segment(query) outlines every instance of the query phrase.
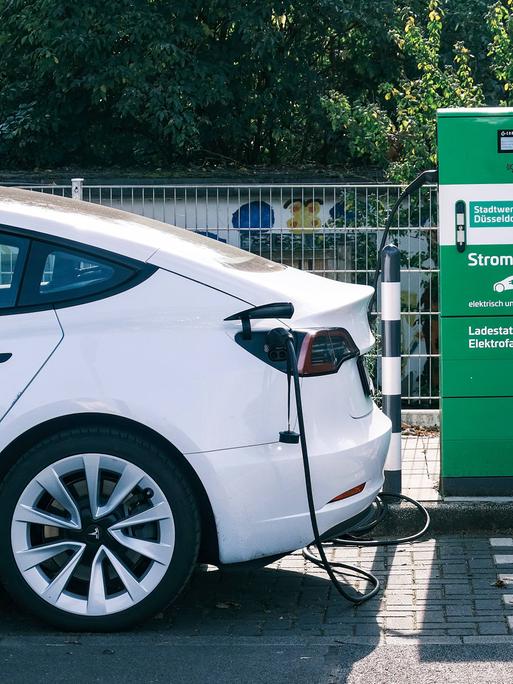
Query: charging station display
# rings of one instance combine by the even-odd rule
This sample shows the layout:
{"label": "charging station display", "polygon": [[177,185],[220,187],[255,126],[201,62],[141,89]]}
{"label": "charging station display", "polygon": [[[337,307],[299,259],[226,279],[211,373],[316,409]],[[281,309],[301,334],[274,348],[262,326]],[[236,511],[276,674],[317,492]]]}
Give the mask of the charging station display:
{"label": "charging station display", "polygon": [[513,495],[513,158],[507,153],[513,153],[513,109],[494,108],[490,109],[447,109],[438,111],[440,243],[441,453],[442,487],[445,495]]}

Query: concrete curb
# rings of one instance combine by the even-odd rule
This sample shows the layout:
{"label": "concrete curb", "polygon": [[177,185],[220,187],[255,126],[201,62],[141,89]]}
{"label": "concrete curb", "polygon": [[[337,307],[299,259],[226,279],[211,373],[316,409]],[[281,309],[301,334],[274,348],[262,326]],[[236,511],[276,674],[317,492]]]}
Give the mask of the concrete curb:
{"label": "concrete curb", "polygon": [[440,413],[438,409],[402,409],[401,414],[402,422],[407,425],[414,426],[418,426],[432,428],[434,427],[439,428],[440,424]]}
{"label": "concrete curb", "polygon": [[[430,515],[431,521],[430,532],[444,534],[470,533],[475,534],[510,534],[513,530],[513,500],[499,501],[481,500],[461,501],[422,502]],[[411,506],[407,504],[390,504],[390,514],[379,528],[379,534],[385,536],[405,536],[417,530],[419,525],[419,513]]]}

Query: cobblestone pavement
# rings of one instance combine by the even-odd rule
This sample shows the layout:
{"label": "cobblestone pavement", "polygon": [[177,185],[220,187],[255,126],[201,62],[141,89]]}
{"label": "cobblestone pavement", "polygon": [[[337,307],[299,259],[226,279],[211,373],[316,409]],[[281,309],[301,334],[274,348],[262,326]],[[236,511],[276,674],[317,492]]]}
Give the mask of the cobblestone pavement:
{"label": "cobblestone pavement", "polygon": [[251,636],[306,635],[345,638],[380,638],[390,642],[405,638],[437,643],[487,642],[513,639],[513,539],[495,539],[458,536],[438,538],[401,546],[372,549],[331,549],[329,558],[358,564],[376,574],[384,587],[379,596],[358,607],[352,606],[340,598],[330,583],[325,572],[305,561],[298,551],[262,570],[234,573],[220,572],[208,566],[196,572],[189,590],[178,605],[159,617],[150,627],[166,622],[177,635],[242,635]]}
{"label": "cobblestone pavement", "polygon": [[[463,536],[444,536],[413,544],[375,549],[330,549],[328,557],[357,564],[375,573],[382,582],[382,590],[377,597],[358,607],[352,606],[338,596],[323,571],[304,560],[299,551],[261,570],[222,572],[211,566],[202,566],[194,573],[191,584],[179,602],[141,628],[140,633],[149,637],[153,631],[168,632],[174,637],[215,636],[266,637],[271,639],[309,637],[356,643],[392,643],[404,640],[443,644],[513,642],[513,539]],[[3,594],[0,601],[0,621],[2,635],[32,632],[40,628],[29,617],[21,615]]]}

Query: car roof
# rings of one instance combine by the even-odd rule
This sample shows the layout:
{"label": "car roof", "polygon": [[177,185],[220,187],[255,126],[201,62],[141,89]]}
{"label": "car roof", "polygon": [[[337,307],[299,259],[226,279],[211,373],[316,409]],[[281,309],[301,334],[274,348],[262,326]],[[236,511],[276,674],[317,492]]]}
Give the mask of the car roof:
{"label": "car roof", "polygon": [[201,264],[203,268],[228,266],[235,269],[255,271],[265,271],[281,269],[280,265],[221,242],[172,225],[132,213],[90,202],[65,198],[48,193],[0,186],[0,224],[25,229],[79,242],[146,262],[152,257],[152,263],[160,264],[158,254],[162,255],[163,265],[167,268],[172,267],[175,259],[177,268],[185,263]]}

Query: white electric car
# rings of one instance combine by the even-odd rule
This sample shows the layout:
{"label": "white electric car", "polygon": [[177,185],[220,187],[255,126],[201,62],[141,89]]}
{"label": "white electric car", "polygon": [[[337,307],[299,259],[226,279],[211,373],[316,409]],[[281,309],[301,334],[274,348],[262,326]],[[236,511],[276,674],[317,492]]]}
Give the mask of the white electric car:
{"label": "white electric car", "polygon": [[[279,433],[287,428],[287,366],[266,344],[268,330],[285,325],[295,331],[315,503],[321,533],[347,526],[367,509],[381,488],[391,423],[373,404],[361,358],[374,344],[365,313],[372,288],[339,283],[288,268],[188,231],[114,209],[23,190],[0,188],[0,579],[9,593],[41,618],[65,629],[107,630],[123,628],[162,609],[181,591],[198,559],[221,566],[253,561],[263,563],[312,542],[300,445],[280,442]],[[295,315],[289,320],[252,320],[242,328],[241,320],[224,320],[240,310],[276,302],[292,302]]]}

